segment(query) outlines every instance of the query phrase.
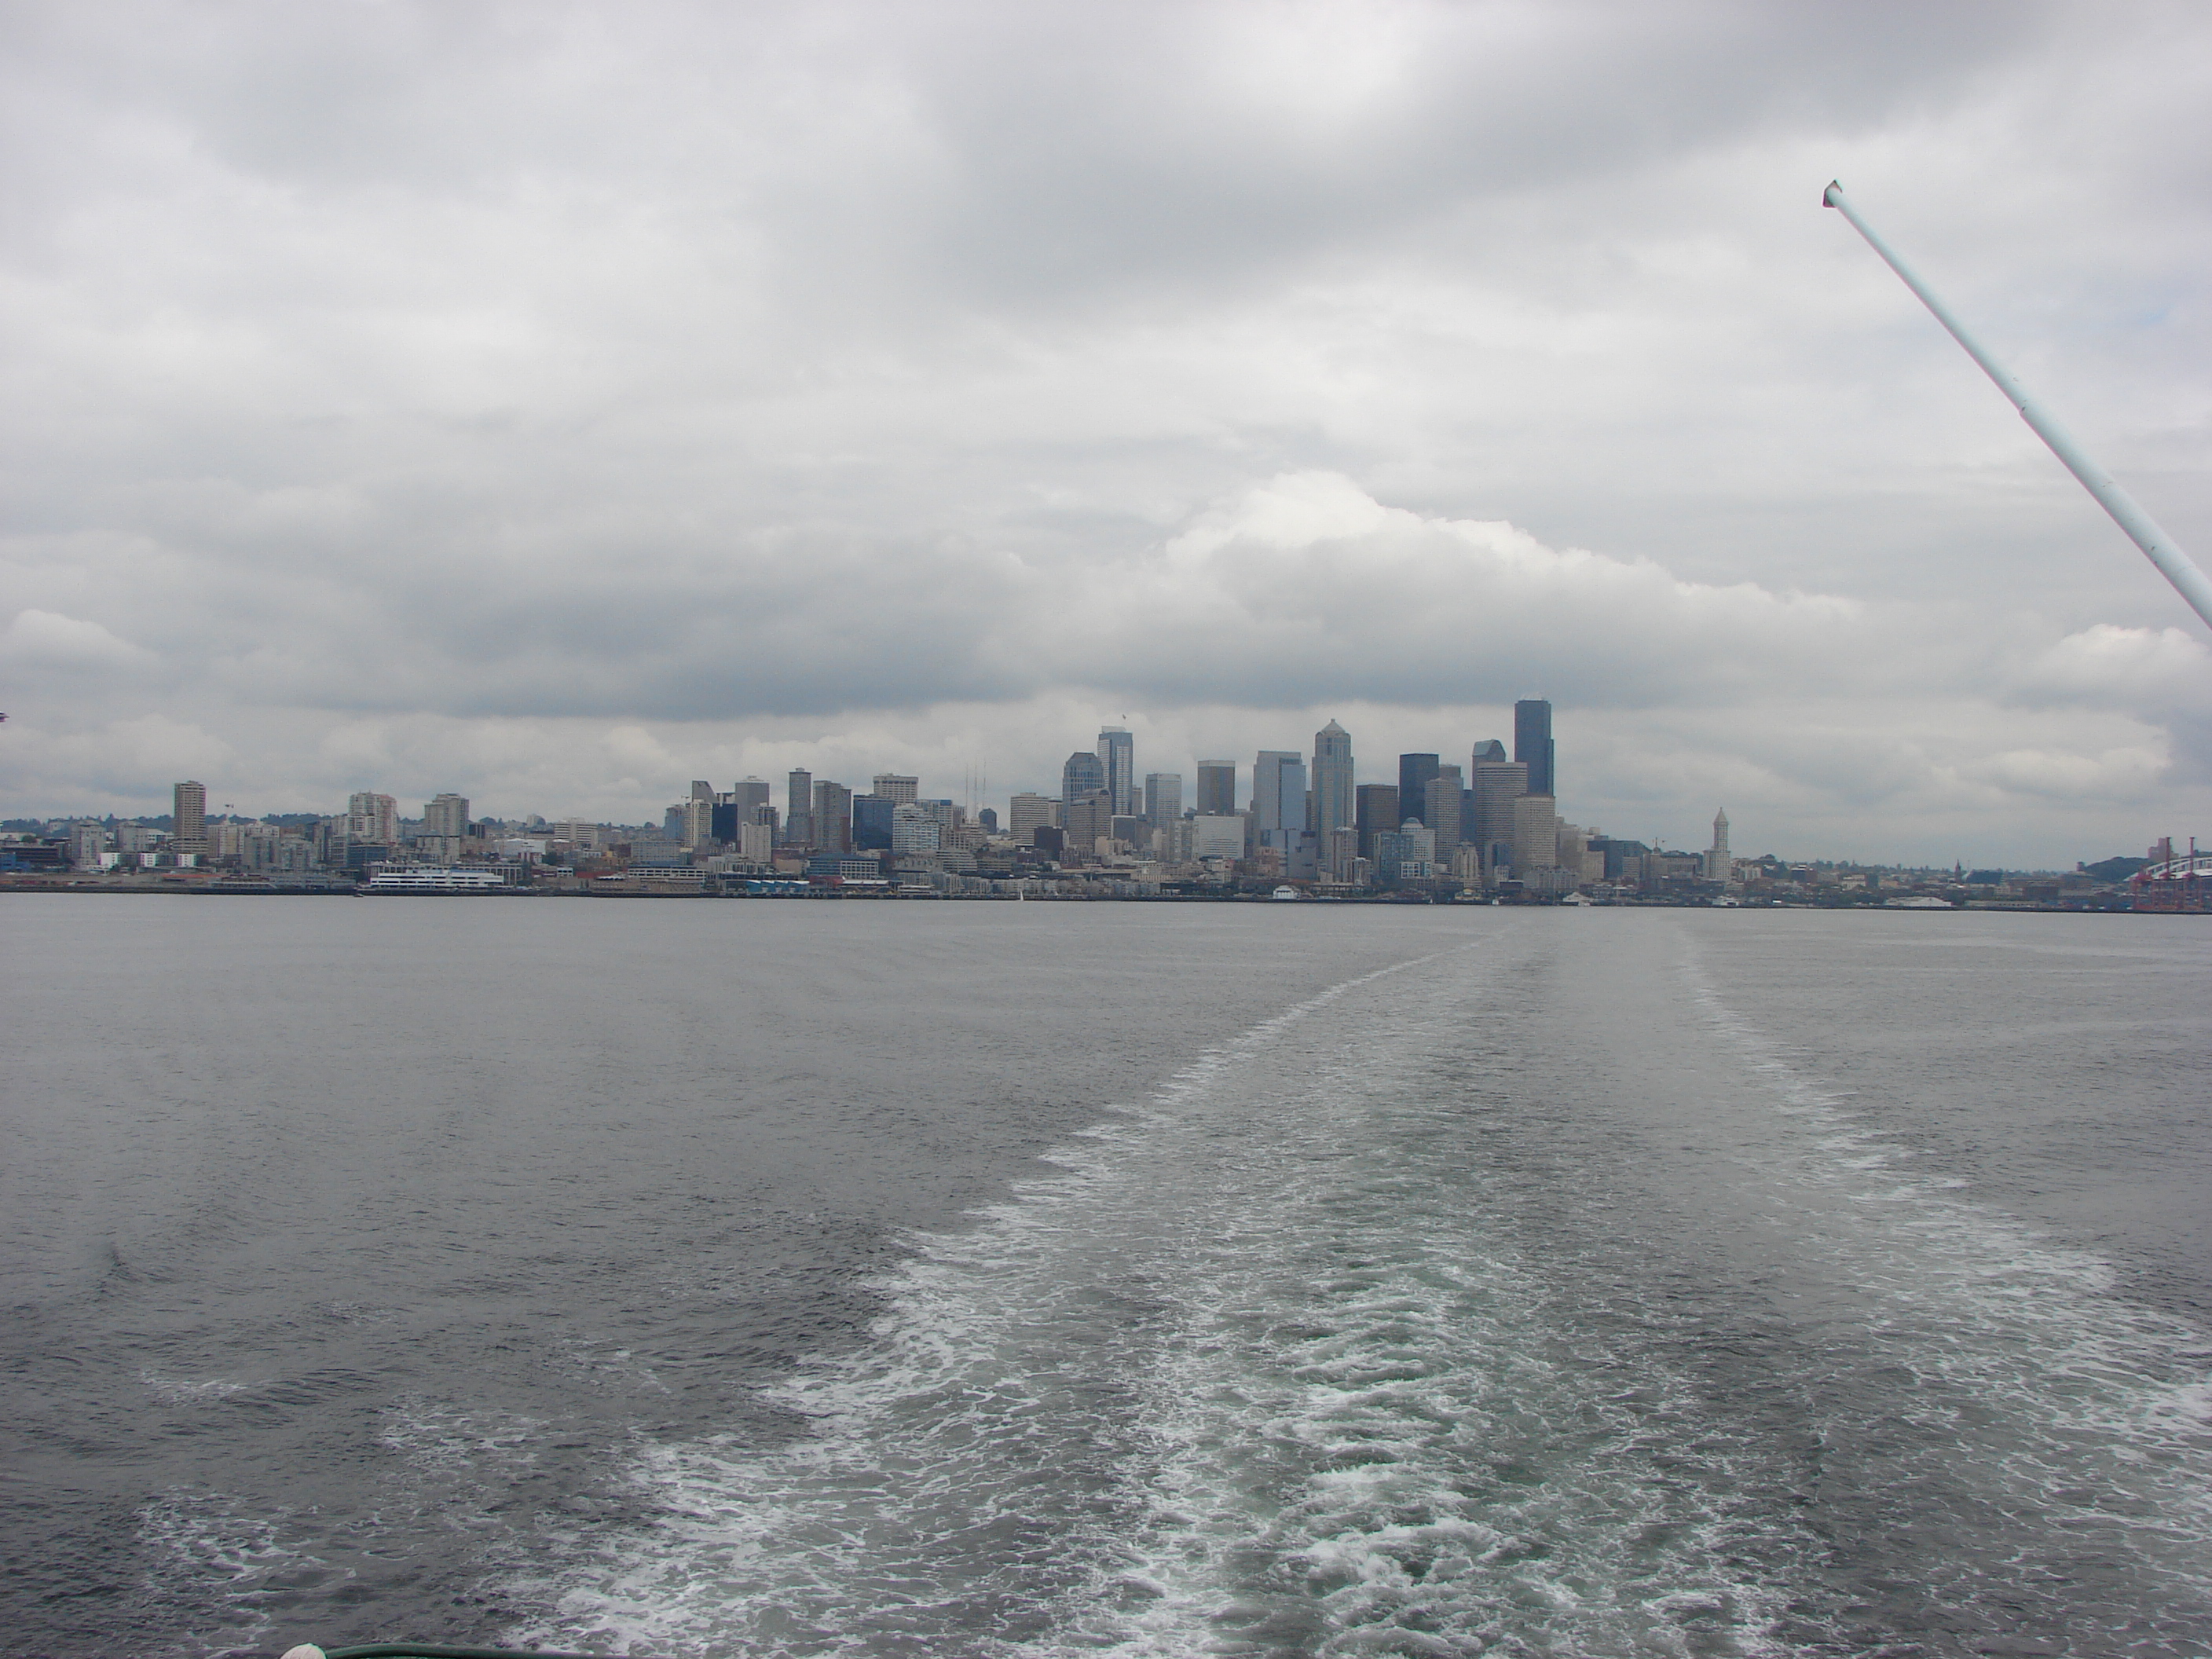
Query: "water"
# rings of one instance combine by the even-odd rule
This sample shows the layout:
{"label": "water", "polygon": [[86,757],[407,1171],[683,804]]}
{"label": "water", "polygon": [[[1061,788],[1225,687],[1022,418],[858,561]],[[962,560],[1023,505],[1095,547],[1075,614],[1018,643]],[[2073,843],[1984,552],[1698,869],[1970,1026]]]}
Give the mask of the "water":
{"label": "water", "polygon": [[2212,1651],[2211,933],[2181,918],[1220,907],[247,901],[15,896],[7,901],[0,1529],[7,1651],[191,1655],[406,1635],[657,1654],[2199,1654]]}

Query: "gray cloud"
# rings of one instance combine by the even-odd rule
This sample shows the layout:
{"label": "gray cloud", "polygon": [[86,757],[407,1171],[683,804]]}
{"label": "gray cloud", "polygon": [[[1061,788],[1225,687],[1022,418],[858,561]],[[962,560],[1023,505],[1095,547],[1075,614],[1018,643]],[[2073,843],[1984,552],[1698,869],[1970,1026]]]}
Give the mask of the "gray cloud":
{"label": "gray cloud", "polygon": [[709,767],[975,762],[1039,784],[1091,720],[1133,709],[1173,764],[1200,746],[1297,741],[1309,715],[1357,707],[1376,743],[1469,741],[1519,691],[1544,689],[1576,715],[1591,808],[1728,797],[1732,814],[1870,851],[1972,831],[2056,859],[2086,836],[2130,846],[2209,805],[2203,640],[2159,582],[1817,197],[1837,171],[2185,542],[2212,550],[2205,377],[2209,27],[2188,8],[1572,6],[571,8],[404,5],[0,10],[7,533],[0,544],[1,789],[17,811],[158,803],[172,775],[225,767],[270,806],[310,805],[343,787],[466,787],[495,811],[646,802]]}

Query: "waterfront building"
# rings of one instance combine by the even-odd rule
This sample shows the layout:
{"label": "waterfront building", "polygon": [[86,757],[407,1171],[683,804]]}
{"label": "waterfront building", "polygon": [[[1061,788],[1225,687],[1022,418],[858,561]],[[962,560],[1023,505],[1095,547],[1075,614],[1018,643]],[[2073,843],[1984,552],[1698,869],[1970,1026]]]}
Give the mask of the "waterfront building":
{"label": "waterfront building", "polygon": [[[1589,834],[1581,826],[1562,821],[1558,825],[1555,845],[1557,867],[1573,875],[1577,884],[1584,880],[1594,881],[1602,878],[1603,860],[1601,853],[1593,859],[1589,851]],[[1595,863],[1597,873],[1592,874],[1590,866]]]}
{"label": "waterfront building", "polygon": [[1182,779],[1180,774],[1153,773],[1147,775],[1146,781],[1145,817],[1152,826],[1158,829],[1179,821],[1182,813]]}
{"label": "waterfront building", "polygon": [[1435,753],[1407,753],[1400,755],[1398,787],[1400,812],[1406,817],[1424,817],[1427,811],[1427,785],[1439,774],[1440,757]]}
{"label": "waterfront building", "polygon": [[1133,742],[1132,734],[1123,727],[1105,727],[1098,734],[1097,751],[1105,774],[1103,786],[1111,795],[1115,816],[1134,816],[1140,809],[1133,769]]}
{"label": "waterfront building", "polygon": [[1306,830],[1307,782],[1304,761],[1296,751],[1259,751],[1255,767],[1251,814],[1254,845],[1288,851]]}
{"label": "waterfront building", "polygon": [[204,848],[206,790],[204,783],[188,780],[173,785],[172,847],[177,852],[196,853]]}
{"label": "waterfront building", "polygon": [[1192,820],[1192,842],[1189,855],[1192,860],[1220,859],[1233,860],[1245,857],[1248,823],[1242,814],[1196,815]]}
{"label": "waterfront building", "polygon": [[1375,878],[1380,885],[1393,886],[1402,881],[1427,879],[1435,874],[1434,849],[1431,831],[1418,820],[1408,818],[1396,830],[1376,830],[1372,836]]}
{"label": "waterfront building", "polygon": [[1526,881],[1531,871],[1557,867],[1559,825],[1554,797],[1532,793],[1517,797],[1512,803],[1512,830],[1510,862],[1515,876]]}
{"label": "waterfront building", "polygon": [[1349,883],[1354,881],[1356,866],[1360,863],[1358,831],[1353,825],[1327,831],[1322,848],[1323,866],[1332,878],[1338,883]]}
{"label": "waterfront building", "polygon": [[1358,785],[1355,790],[1355,819],[1359,857],[1372,860],[1376,859],[1375,839],[1377,835],[1394,831],[1401,819],[1399,790],[1395,785]]}
{"label": "waterfront building", "polygon": [[1054,798],[1026,792],[1012,796],[1009,805],[1009,834],[1018,845],[1036,845],[1033,831],[1040,827],[1058,827],[1060,803]]}
{"label": "waterfront building", "polygon": [[98,820],[76,822],[69,830],[69,856],[71,866],[78,869],[100,869],[107,862],[107,836],[104,824]]}
{"label": "waterfront building", "polygon": [[1197,764],[1195,812],[1203,817],[1227,817],[1237,812],[1235,763],[1225,760],[1201,760]]}
{"label": "waterfront building", "polygon": [[1513,759],[1528,767],[1528,793],[1556,797],[1555,746],[1552,734],[1553,708],[1547,699],[1530,698],[1518,701],[1515,705],[1514,745]]}
{"label": "waterfront building", "polygon": [[1711,847],[1705,854],[1705,878],[1712,882],[1727,882],[1733,874],[1729,837],[1729,824],[1723,808],[1717,813],[1713,826]]}
{"label": "waterfront building", "polygon": [[1312,772],[1313,809],[1309,826],[1322,836],[1357,824],[1353,753],[1350,736],[1334,718],[1315,735]]}
{"label": "waterfront building", "polygon": [[912,803],[918,798],[918,777],[885,773],[875,775],[872,781],[872,793],[876,797],[887,799],[895,804]]}

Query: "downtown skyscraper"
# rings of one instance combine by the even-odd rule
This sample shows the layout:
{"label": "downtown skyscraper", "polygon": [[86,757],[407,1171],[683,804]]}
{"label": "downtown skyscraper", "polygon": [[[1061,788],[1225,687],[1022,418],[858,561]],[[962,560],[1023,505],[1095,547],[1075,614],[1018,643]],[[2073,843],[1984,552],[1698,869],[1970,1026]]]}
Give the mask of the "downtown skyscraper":
{"label": "downtown skyscraper", "polygon": [[1114,815],[1133,815],[1142,810],[1133,767],[1133,742],[1132,735],[1126,728],[1107,727],[1099,732],[1097,751],[1104,769],[1104,787],[1111,798],[1111,810]]}
{"label": "downtown skyscraper", "polygon": [[1294,751],[1261,750],[1255,761],[1251,811],[1254,845],[1290,850],[1306,830],[1307,779],[1304,758]]}
{"label": "downtown skyscraper", "polygon": [[1314,822],[1310,827],[1321,835],[1356,825],[1354,765],[1351,737],[1334,719],[1315,735],[1312,770]]}
{"label": "downtown skyscraper", "polygon": [[1515,704],[1513,759],[1528,768],[1527,793],[1555,797],[1554,757],[1555,747],[1552,734],[1553,706],[1544,698],[1521,699]]}

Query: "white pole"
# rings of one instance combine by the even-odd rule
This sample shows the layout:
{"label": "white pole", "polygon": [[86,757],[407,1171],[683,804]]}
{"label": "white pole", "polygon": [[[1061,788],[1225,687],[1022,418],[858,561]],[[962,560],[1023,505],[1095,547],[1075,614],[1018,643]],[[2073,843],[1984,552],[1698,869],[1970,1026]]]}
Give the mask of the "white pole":
{"label": "white pole", "polygon": [[1856,210],[1838,183],[1831,182],[1824,194],[1824,204],[1838,210],[1913,292],[2016,407],[2025,421],[2148,558],[2208,626],[2212,629],[2212,581],[2112,477],[2087,456],[2076,441],[1967,331],[1946,306]]}

